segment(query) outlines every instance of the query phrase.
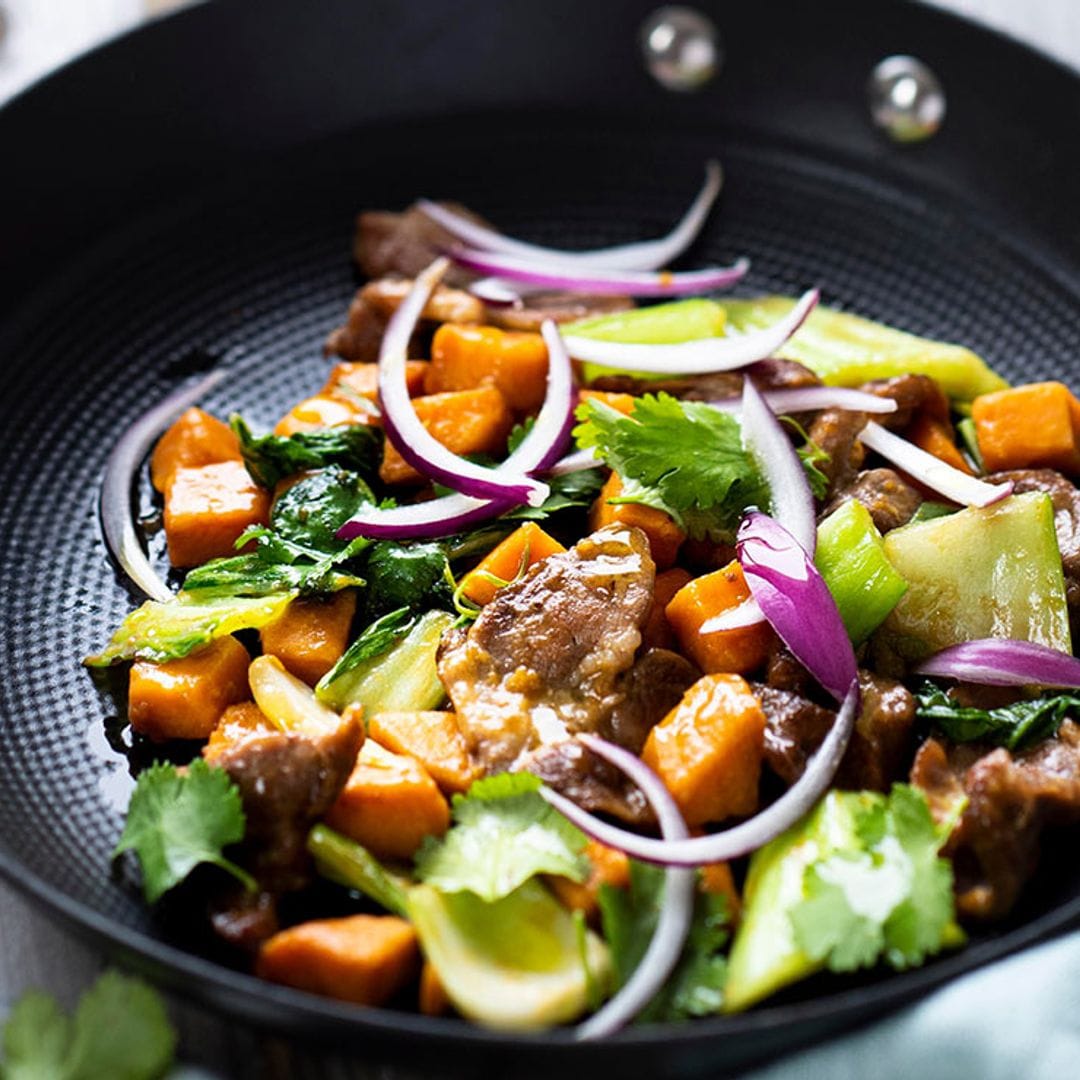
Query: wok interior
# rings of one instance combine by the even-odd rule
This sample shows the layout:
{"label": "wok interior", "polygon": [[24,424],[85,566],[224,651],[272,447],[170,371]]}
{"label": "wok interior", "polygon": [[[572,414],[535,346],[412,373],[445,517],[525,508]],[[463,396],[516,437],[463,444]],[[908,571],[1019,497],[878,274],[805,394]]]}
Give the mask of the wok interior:
{"label": "wok interior", "polygon": [[[1080,297],[1046,267],[1053,262],[933,190],[904,190],[887,175],[798,146],[771,144],[741,136],[580,126],[574,116],[480,117],[363,131],[306,149],[241,182],[191,191],[186,201],[111,236],[88,256],[63,266],[23,312],[0,394],[7,448],[0,470],[6,670],[0,686],[0,853],[12,865],[126,930],[168,936],[132,890],[109,868],[130,763],[116,747],[126,738],[109,699],[99,694],[78,660],[102,645],[131,603],[107,560],[97,528],[95,499],[104,459],[123,428],[193,369],[222,361],[234,372],[204,405],[219,416],[237,410],[262,428],[323,382],[330,363],[321,354],[322,339],[340,322],[356,284],[350,260],[352,217],[360,208],[401,208],[419,195],[460,200],[517,236],[570,247],[613,243],[663,232],[699,184],[703,161],[719,155],[727,171],[726,192],[686,264],[722,263],[745,253],[754,263],[740,293],[793,292],[818,284],[826,301],[919,333],[969,344],[1007,377],[1077,379]],[[1077,900],[1080,876],[1047,850],[1043,874],[1013,923],[1020,925]],[[823,992],[820,982],[788,994],[762,1013]],[[491,153],[491,131],[500,131],[499,153]]]}

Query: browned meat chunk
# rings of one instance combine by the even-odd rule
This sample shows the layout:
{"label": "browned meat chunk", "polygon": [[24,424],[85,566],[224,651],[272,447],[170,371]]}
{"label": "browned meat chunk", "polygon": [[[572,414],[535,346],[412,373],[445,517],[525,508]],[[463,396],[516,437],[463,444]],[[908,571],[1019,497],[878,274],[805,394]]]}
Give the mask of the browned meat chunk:
{"label": "browned meat chunk", "polygon": [[1017,493],[1040,491],[1049,495],[1053,505],[1056,534],[1063,564],[1068,605],[1074,614],[1080,612],[1080,491],[1060,473],[1050,469],[1003,471],[986,478],[991,482],[1012,481]]}
{"label": "browned meat chunk", "polygon": [[929,376],[918,374],[905,374],[896,377],[868,382],[860,389],[897,401],[898,411],[877,418],[879,423],[892,430],[901,431],[909,426],[918,412],[951,427],[950,412],[948,399],[936,381]]}
{"label": "browned meat chunk", "polygon": [[612,526],[586,537],[567,552],[551,556],[534,566],[520,581],[501,590],[483,610],[467,634],[443,642],[438,667],[473,759],[486,773],[522,765],[528,754],[540,745],[561,741],[578,732],[601,730],[626,693],[620,677],[632,666],[652,599],[655,570],[646,537],[638,529]]}
{"label": "browned meat chunk", "polygon": [[[664,392],[682,400],[717,401],[739,396],[742,392],[744,372],[720,372],[711,374],[659,380],[645,380],[627,375],[600,376],[590,384],[593,389],[629,393],[636,395]],[[820,381],[814,373],[796,362],[778,359],[770,359],[755,364],[746,369],[758,390],[789,389],[818,385]]]}
{"label": "browned meat chunk", "polygon": [[544,321],[550,319],[559,324],[598,317],[634,308],[634,301],[628,296],[595,295],[579,293],[546,292],[527,296],[519,303],[505,306],[491,305],[487,308],[485,321],[508,330],[529,331],[537,332]]}
{"label": "browned meat chunk", "polygon": [[[415,277],[436,258],[459,241],[414,206],[401,213],[382,211],[366,211],[358,215],[354,237],[353,256],[363,275],[371,280],[391,276]],[[449,285],[463,285],[474,279],[474,275],[451,265],[444,279]],[[444,202],[446,207],[471,218],[482,225],[486,222],[462,206]]]}
{"label": "browned meat chunk", "polygon": [[580,742],[571,740],[540,748],[529,758],[528,770],[554,789],[589,811],[611,815],[630,825],[645,826],[654,824],[654,816],[639,788],[629,782],[622,773],[592,753]]}
{"label": "browned meat chunk", "polygon": [[[901,777],[909,759],[915,712],[914,699],[902,684],[861,670],[859,676],[863,696],[862,709],[837,776],[837,783],[840,787],[886,791],[893,781]],[[753,684],[766,716],[764,760],[771,770],[788,784],[794,783],[802,774],[809,759],[823,741],[835,718],[835,711],[815,704],[797,693],[760,684]]]}
{"label": "browned meat chunk", "polygon": [[772,646],[768,657],[765,683],[772,689],[783,690],[806,696],[810,693],[814,681],[805,668],[778,638]]}
{"label": "browned meat chunk", "polygon": [[925,791],[937,820],[948,820],[963,797],[969,800],[944,852],[953,860],[959,914],[976,919],[998,919],[1008,913],[1036,866],[1042,829],[1047,826],[1070,825],[1080,821],[1080,726],[1066,720],[1057,736],[1015,756],[1003,747],[989,751],[973,744],[955,746],[931,737],[918,751],[911,773],[911,782]]}
{"label": "browned meat chunk", "polygon": [[851,482],[834,493],[830,502],[821,513],[823,517],[829,515],[850,499],[860,502],[870,513],[876,528],[883,534],[909,522],[923,501],[922,495],[890,468],[860,471]]}
{"label": "browned meat chunk", "polygon": [[[324,344],[324,354],[338,356],[352,362],[373,362],[377,360],[382,339],[389,319],[412,287],[414,280],[407,278],[383,278],[364,285],[356,294],[349,308],[345,324],[332,331]],[[422,312],[422,319],[430,323],[473,323],[483,321],[485,305],[465,291],[440,285],[436,289]],[[409,355],[418,357],[427,355],[429,333],[419,332],[410,340]]]}
{"label": "browned meat chunk", "polygon": [[272,894],[300,889],[309,882],[310,861],[305,847],[308,830],[333,803],[351,773],[364,735],[356,717],[344,719],[335,731],[318,737],[283,732],[255,735],[228,746],[215,757],[214,764],[225,769],[240,791],[247,822],[242,861],[254,874],[262,887]]}
{"label": "browned meat chunk", "polygon": [[230,886],[229,890],[211,901],[210,918],[212,928],[217,937],[231,946],[244,952],[255,953],[261,944],[274,935],[280,928],[277,909],[277,896],[264,891],[250,893],[241,886]]}
{"label": "browned meat chunk", "polygon": [[828,480],[830,493],[840,491],[848,487],[862,468],[865,457],[865,450],[858,437],[870,417],[865,413],[830,408],[820,412],[808,428],[809,439],[828,455],[828,459],[819,463],[818,467]]}
{"label": "browned meat chunk", "polygon": [[646,651],[619,680],[619,697],[600,734],[639,755],[651,729],[678,704],[685,692],[700,676],[700,672],[688,661],[677,653],[658,648]]}

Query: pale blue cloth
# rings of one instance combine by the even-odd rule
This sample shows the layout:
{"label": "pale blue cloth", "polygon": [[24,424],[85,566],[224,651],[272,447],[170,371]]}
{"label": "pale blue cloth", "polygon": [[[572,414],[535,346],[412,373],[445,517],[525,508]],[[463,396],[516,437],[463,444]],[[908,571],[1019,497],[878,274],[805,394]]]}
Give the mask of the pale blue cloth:
{"label": "pale blue cloth", "polygon": [[888,1018],[784,1058],[744,1075],[741,1080],[1072,1080],[1080,1077],[1080,932],[1075,932],[966,975]]}

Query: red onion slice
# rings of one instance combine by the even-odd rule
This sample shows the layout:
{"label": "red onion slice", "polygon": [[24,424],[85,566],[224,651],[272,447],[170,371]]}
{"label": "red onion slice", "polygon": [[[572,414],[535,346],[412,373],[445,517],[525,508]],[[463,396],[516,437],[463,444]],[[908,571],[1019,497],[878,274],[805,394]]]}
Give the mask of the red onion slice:
{"label": "red onion slice", "polygon": [[[374,506],[362,507],[336,534],[342,540],[360,536],[383,539],[417,539],[444,536],[503,513],[520,504],[521,500],[503,499],[488,500],[455,494],[417,504],[384,509]],[[569,357],[554,322],[546,321],[541,328],[549,353],[547,394],[534,425],[518,447],[493,473],[514,476],[543,470],[555,465],[569,442],[574,420],[575,399],[572,368]]]}
{"label": "red onion slice", "polygon": [[705,182],[693,202],[677,225],[665,237],[589,251],[561,251],[513,239],[483,226],[427,199],[420,199],[417,204],[423,213],[459,239],[481,251],[505,254],[534,262],[572,267],[590,267],[609,270],[652,270],[668,264],[688,248],[698,234],[722,187],[723,175],[718,161],[708,161]]}
{"label": "red onion slice", "polygon": [[581,830],[596,840],[640,860],[666,866],[695,866],[737,858],[756,850],[777,837],[805,816],[828,790],[843,757],[858,714],[860,697],[858,682],[854,680],[847,690],[836,718],[827,736],[796,783],[770,806],[745,822],[724,831],[706,836],[674,841],[644,837],[601,820],[560,794],[546,788],[540,789],[543,797]]}
{"label": "red onion slice", "polygon": [[[877,414],[888,414],[897,411],[898,405],[895,400],[867,392],[846,388],[826,386],[813,386],[802,388],[764,391],[762,395],[769,407],[775,414],[784,415],[833,408]],[[737,412],[741,406],[741,399],[736,397],[709,402],[712,406],[726,412]]]}
{"label": "red onion slice", "polygon": [[405,461],[424,475],[468,496],[489,499],[511,499],[518,503],[541,504],[550,491],[547,485],[507,470],[502,472],[470,462],[449,450],[430,434],[419,419],[408,393],[406,374],[407,346],[429,297],[449,266],[448,260],[440,257],[418,276],[412,288],[389,322],[380,349],[378,383],[384,430],[389,440]]}
{"label": "red onion slice", "polygon": [[604,465],[603,460],[596,456],[594,447],[582,450],[578,450],[560,459],[548,471],[549,476],[558,476],[600,467]]}
{"label": "red onion slice", "polygon": [[772,517],[784,526],[809,556],[815,552],[817,535],[814,498],[801,460],[787,434],[751,380],[747,377],[743,382],[741,421],[744,446],[761,471],[769,487]]}
{"label": "red onion slice", "polygon": [[1013,483],[989,484],[952,467],[938,458],[873,422],[869,422],[858,437],[862,443],[901,469],[917,481],[948,499],[959,504],[981,508],[993,505],[1013,492]]}
{"label": "red onion slice", "polygon": [[702,374],[737,369],[772,356],[796,333],[818,302],[820,293],[815,289],[806,292],[790,312],[771,326],[761,330],[738,335],[710,338],[670,345],[626,344],[567,335],[564,339],[571,355],[576,359],[604,366],[649,373],[682,374]]}
{"label": "red onion slice", "polygon": [[[696,879],[693,870],[668,869],[665,875],[663,902],[655,930],[645,953],[628,981],[611,999],[588,1020],[577,1027],[575,1037],[582,1041],[605,1037],[631,1021],[653,998],[673,971],[681,955],[692,920]],[[578,739],[594,753],[625,773],[640,789],[656,814],[662,836],[669,842],[688,838],[688,830],[676,803],[659,777],[633,753],[595,736],[584,734]]]}
{"label": "red onion slice", "polygon": [[699,633],[708,634],[746,628],[757,625],[765,621],[765,617],[759,606],[754,599],[751,597],[734,607],[726,610],[708,619],[701,625]]}
{"label": "red onion slice", "polygon": [[449,253],[453,260],[466,269],[482,275],[488,275],[538,288],[603,295],[628,295],[646,297],[675,297],[709,292],[732,285],[743,277],[749,269],[749,262],[743,258],[729,267],[682,272],[627,271],[555,265],[469,249],[454,249]]}
{"label": "red onion slice", "polygon": [[857,674],[855,655],[834,599],[807,551],[784,526],[764,513],[753,511],[744,517],[736,537],[737,552],[749,588],[767,620],[794,655],[822,686],[839,701],[843,700]]}
{"label": "red onion slice", "polygon": [[926,660],[915,669],[916,674],[950,678],[983,685],[1002,686],[1034,686],[1080,688],[1080,660],[1072,655],[1044,645],[1020,640],[991,638],[965,642],[946,648]]}

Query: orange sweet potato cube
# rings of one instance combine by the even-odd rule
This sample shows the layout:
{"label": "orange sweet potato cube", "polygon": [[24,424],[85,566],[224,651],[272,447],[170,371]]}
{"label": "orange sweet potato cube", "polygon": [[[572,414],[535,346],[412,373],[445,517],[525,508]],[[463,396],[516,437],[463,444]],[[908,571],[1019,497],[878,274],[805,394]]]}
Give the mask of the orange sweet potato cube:
{"label": "orange sweet potato cube", "polygon": [[972,403],[972,418],[975,424],[979,449],[988,472],[1030,468],[1051,468],[1073,474],[1080,472],[1080,404],[1068,388],[1060,382],[1050,381],[1020,386],[979,396]]}
{"label": "orange sweet potato cube", "polygon": [[579,401],[584,402],[590,400],[595,400],[627,416],[633,413],[637,399],[634,395],[627,393],[586,389],[579,390]]}
{"label": "orange sweet potato cube", "polygon": [[185,411],[158,440],[151,457],[150,466],[152,484],[159,492],[165,492],[176,469],[180,467],[195,467],[226,461],[241,461],[240,441],[227,424],[198,408],[194,407]]}
{"label": "orange sweet potato cube", "polygon": [[468,389],[490,384],[498,388],[511,408],[518,412],[532,412],[540,408],[545,396],[548,364],[547,349],[541,334],[525,331],[509,331],[489,326],[444,323],[436,332],[432,341],[431,362],[426,375],[425,390],[428,394]]}
{"label": "orange sweet potato cube", "polygon": [[[322,396],[338,399],[347,403],[362,398],[374,404],[378,402],[378,363],[345,362],[336,364],[321,392]],[[406,363],[406,380],[409,396],[413,397],[423,393],[426,374],[430,366],[427,361],[409,359]]]}
{"label": "orange sweet potato cube", "polygon": [[612,472],[590,510],[589,527],[594,531],[614,523],[637,527],[645,533],[649,541],[651,554],[658,570],[665,570],[673,565],[686,535],[679,525],[666,513],[651,507],[633,503],[613,504],[607,500],[618,498],[622,491],[622,482],[617,473]]}
{"label": "orange sweet potato cube", "polygon": [[[514,419],[502,394],[493,386],[487,385],[475,389],[421,396],[413,400],[413,405],[422,424],[436,440],[456,454],[463,456],[478,454],[500,455],[503,451]],[[404,460],[387,440],[379,476],[385,484],[420,483],[425,479]]]}
{"label": "orange sweet potato cube", "polygon": [[668,621],[666,611],[667,606],[678,592],[691,580],[691,574],[680,567],[675,567],[655,575],[653,603],[646,621],[642,629],[642,648],[674,649],[676,644],[674,633]]}
{"label": "orange sweet potato cube", "polygon": [[243,645],[233,637],[226,636],[183,658],[160,663],[136,660],[129,675],[128,715],[133,729],[156,741],[175,739],[206,739],[216,727],[226,707],[249,697],[247,673],[250,657]]}
{"label": "orange sweet potato cube", "polygon": [[277,933],[262,945],[256,963],[256,973],[259,977],[288,986],[337,999],[369,1006],[380,1006],[416,977],[420,965],[420,954],[415,930],[407,920],[395,916],[359,914],[343,918],[317,920],[300,924]]}
{"label": "orange sweet potato cube", "polygon": [[291,602],[281,616],[261,629],[260,636],[263,653],[277,657],[288,671],[312,686],[333,667],[343,654],[348,644],[351,625],[356,608],[356,592],[352,589],[343,589],[327,599],[298,599]]}
{"label": "orange sweet potato cube", "polygon": [[353,839],[380,858],[407,859],[414,854],[426,835],[441,836],[449,826],[449,805],[430,774],[418,760],[408,755],[393,753],[369,738],[360,751],[353,771],[342,792],[324,818],[328,825]]}
{"label": "orange sweet potato cube", "polygon": [[732,629],[703,632],[703,627],[711,618],[736,607],[751,596],[739,563],[734,561],[722,569],[695,578],[680,589],[666,607],[666,616],[683,653],[706,673],[725,672],[748,673],[764,664],[773,636],[771,628],[765,623]]}
{"label": "orange sweet potato cube", "polygon": [[202,755],[208,762],[212,762],[225,750],[249,738],[271,734],[279,730],[253,701],[245,701],[228,705],[222,713],[216,725],[210,733],[207,742],[202,749]]}
{"label": "orange sweet potato cube", "polygon": [[582,912],[591,923],[599,915],[598,900],[600,889],[604,884],[619,888],[629,888],[630,878],[629,859],[624,853],[591,839],[587,842],[584,852],[590,864],[590,874],[584,882],[579,883],[565,877],[549,875],[544,879],[560,901],[570,910]]}
{"label": "orange sweet potato cube", "polygon": [[420,975],[418,998],[418,1008],[421,1014],[429,1016],[440,1016],[448,1012],[451,1004],[450,1000],[434,966],[425,960]]}
{"label": "orange sweet potato cube", "polygon": [[197,566],[211,559],[235,554],[235,542],[248,528],[269,522],[270,494],[256,484],[241,461],[225,461],[194,468],[180,467],[175,470],[166,492],[164,522],[170,562],[177,567]]}
{"label": "orange sweet potato cube", "polygon": [[688,690],[679,704],[650,732],[641,759],[659,774],[690,826],[721,821],[732,815],[749,815],[757,809],[759,779],[764,743],[765,717],[759,701],[740,675],[714,674],[704,676]]}
{"label": "orange sweet potato cube", "polygon": [[565,547],[549,535],[534,522],[526,522],[501,542],[471,571],[464,577],[461,587],[462,595],[473,602],[482,606],[490,602],[501,588],[491,577],[507,582],[513,581],[523,570],[555,553],[565,552]]}
{"label": "orange sweet potato cube", "polygon": [[344,424],[368,422],[372,418],[372,414],[360,408],[357,404],[323,392],[308,398],[295,405],[274,427],[273,433],[282,437]]}
{"label": "orange sweet potato cube", "polygon": [[475,770],[469,758],[465,740],[457,723],[455,713],[444,711],[414,711],[410,712],[380,712],[371,717],[368,728],[370,738],[395,754],[408,755],[418,760],[430,774],[442,791],[448,793],[465,792],[475,778]]}

